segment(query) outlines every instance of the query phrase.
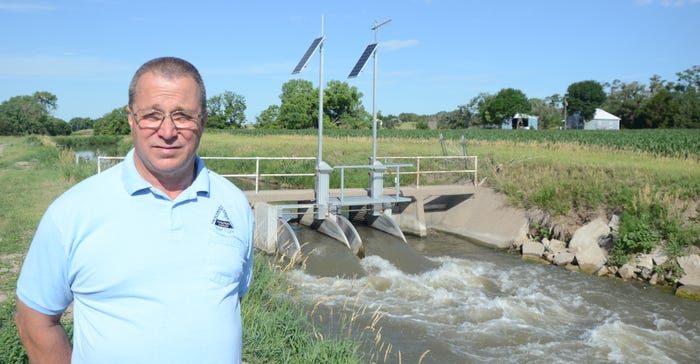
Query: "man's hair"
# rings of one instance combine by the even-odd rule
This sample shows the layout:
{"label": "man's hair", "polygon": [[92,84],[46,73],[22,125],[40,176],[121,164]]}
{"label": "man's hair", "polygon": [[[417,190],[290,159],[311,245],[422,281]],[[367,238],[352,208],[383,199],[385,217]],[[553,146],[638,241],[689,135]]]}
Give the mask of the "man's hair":
{"label": "man's hair", "polygon": [[203,80],[198,70],[188,61],[175,57],[159,57],[151,60],[143,64],[136,72],[133,77],[129,86],[128,95],[128,106],[132,107],[135,96],[137,83],[143,74],[150,72],[168,79],[175,79],[189,76],[193,78],[197,84],[199,89],[199,99],[202,111],[206,111],[206,92]]}

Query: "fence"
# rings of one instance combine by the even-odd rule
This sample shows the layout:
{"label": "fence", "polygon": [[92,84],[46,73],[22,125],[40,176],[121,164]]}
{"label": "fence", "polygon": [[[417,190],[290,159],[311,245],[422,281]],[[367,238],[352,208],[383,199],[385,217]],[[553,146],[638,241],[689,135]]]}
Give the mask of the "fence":
{"label": "fence", "polygon": [[[452,174],[458,176],[463,175],[470,176],[474,185],[478,183],[477,172],[477,156],[419,156],[417,157],[383,157],[378,159],[384,160],[385,174],[395,178],[394,183],[398,190],[400,176],[415,176],[415,184],[418,189],[421,183],[421,176]],[[263,181],[268,178],[283,177],[315,177],[315,171],[299,173],[282,172],[276,173],[262,173],[261,163],[280,162],[304,162],[315,161],[316,157],[200,157],[204,160],[219,161],[254,161],[255,170],[248,173],[224,173],[217,171],[221,176],[229,178],[246,178],[254,180],[254,189],[257,194]],[[116,161],[124,160],[124,157],[97,156],[97,172],[101,173],[103,164],[113,165]],[[368,166],[338,166],[333,169],[340,170],[340,177],[341,189],[345,189],[345,169],[372,169]],[[463,160],[463,168],[452,168]],[[403,163],[396,163],[392,161],[400,161]]]}

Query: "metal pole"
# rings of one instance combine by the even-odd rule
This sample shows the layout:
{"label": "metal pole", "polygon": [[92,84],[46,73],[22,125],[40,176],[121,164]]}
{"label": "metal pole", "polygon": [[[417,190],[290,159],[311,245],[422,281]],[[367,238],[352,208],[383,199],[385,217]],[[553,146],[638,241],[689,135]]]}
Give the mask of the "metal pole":
{"label": "metal pole", "polygon": [[[322,143],[323,125],[323,95],[324,91],[323,78],[323,40],[319,46],[320,69],[319,74],[319,97],[318,114],[319,112],[318,121],[318,146],[316,166],[317,170],[320,169],[321,164],[322,160],[322,153],[323,147]],[[321,24],[321,37],[325,36],[324,35],[324,20],[322,15]]]}
{"label": "metal pole", "polygon": [[[376,160],[376,151],[377,129],[376,104],[376,91],[377,69],[377,49],[375,48],[373,59],[373,111],[372,145],[372,159],[370,164],[374,167]],[[375,29],[375,43],[376,41],[376,27]]]}
{"label": "metal pole", "polygon": [[[376,151],[377,129],[377,121],[376,98],[376,91],[377,69],[377,61],[378,45],[375,49],[373,56],[373,119],[373,123],[372,154],[372,158],[371,165],[374,166],[376,159]],[[379,27],[383,26],[391,21],[391,19],[389,19],[380,24],[375,21],[373,27],[371,28],[374,32],[375,43],[377,43],[377,35]]]}

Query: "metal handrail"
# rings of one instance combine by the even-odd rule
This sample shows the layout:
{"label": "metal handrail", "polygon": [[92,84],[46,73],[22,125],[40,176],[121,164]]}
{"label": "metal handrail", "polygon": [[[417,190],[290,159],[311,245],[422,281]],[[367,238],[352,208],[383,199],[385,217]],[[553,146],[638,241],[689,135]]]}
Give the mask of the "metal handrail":
{"label": "metal handrail", "polygon": [[[382,159],[386,162],[393,160],[415,160],[416,171],[411,171],[401,170],[401,168],[414,166],[413,164],[389,163],[381,165],[387,168],[387,173],[395,175],[396,196],[400,195],[400,175],[416,175],[416,188],[420,188],[420,176],[430,174],[465,173],[473,173],[473,184],[477,186],[477,166],[478,160],[476,156],[418,156],[416,157],[383,157],[377,159]],[[316,160],[316,157],[199,157],[204,160],[255,160],[255,173],[221,174],[221,176],[229,178],[254,178],[255,182],[255,193],[259,193],[260,183],[260,179],[267,177],[306,177],[315,176],[315,173],[260,173],[260,165],[261,161],[289,160],[300,161],[305,161]],[[421,170],[421,160],[447,160],[449,159],[464,160],[466,161],[473,160],[474,165],[473,169],[450,170],[446,169],[442,170]],[[345,169],[370,169],[374,167],[370,165],[348,165],[346,166],[337,166],[332,168],[340,171],[340,180],[341,198],[343,198]],[[101,173],[102,169],[102,161],[115,160],[123,160],[123,157],[97,156],[97,173]],[[395,167],[395,173],[389,170]]]}
{"label": "metal handrail", "polygon": [[[260,173],[260,162],[263,161],[282,160],[286,161],[293,160],[315,160],[315,157],[199,157],[203,160],[255,160],[255,173],[219,174],[223,177],[230,178],[254,178],[255,182],[255,193],[259,193],[260,179],[266,177],[293,177],[314,176],[316,173]],[[97,161],[97,173],[101,173],[102,160],[122,160],[126,157],[118,157],[98,156]]]}
{"label": "metal handrail", "polygon": [[[339,199],[342,201],[344,200],[344,192],[345,188],[344,183],[345,169],[371,169],[375,166],[369,165],[352,165],[344,166],[342,165],[333,167],[333,169],[340,169],[340,195]],[[395,197],[400,196],[400,179],[399,181],[400,169],[402,167],[411,167],[413,164],[383,164],[382,166],[387,168],[396,168],[395,187]]]}
{"label": "metal handrail", "polygon": [[[409,174],[416,175],[416,188],[420,188],[420,175],[435,174],[462,173],[470,173],[474,175],[472,180],[474,185],[478,185],[478,178],[477,174],[478,164],[478,160],[477,156],[419,156],[415,157],[383,157],[384,161],[395,160],[407,160],[416,159],[416,172],[406,171],[402,171],[403,174]],[[447,159],[456,160],[463,160],[466,162],[473,160],[474,165],[473,169],[449,170],[435,170],[421,171],[421,160],[449,160]]]}

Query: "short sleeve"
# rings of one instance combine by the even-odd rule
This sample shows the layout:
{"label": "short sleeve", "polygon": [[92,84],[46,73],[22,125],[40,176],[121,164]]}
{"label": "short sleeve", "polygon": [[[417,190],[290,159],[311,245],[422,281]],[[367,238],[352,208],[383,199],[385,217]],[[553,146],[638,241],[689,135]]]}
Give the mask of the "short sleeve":
{"label": "short sleeve", "polygon": [[73,297],[68,280],[68,259],[61,229],[53,217],[50,207],[43,217],[38,227],[23,264],[17,284],[17,295],[20,300],[29,307],[44,314],[53,315],[62,313],[72,301]]}

